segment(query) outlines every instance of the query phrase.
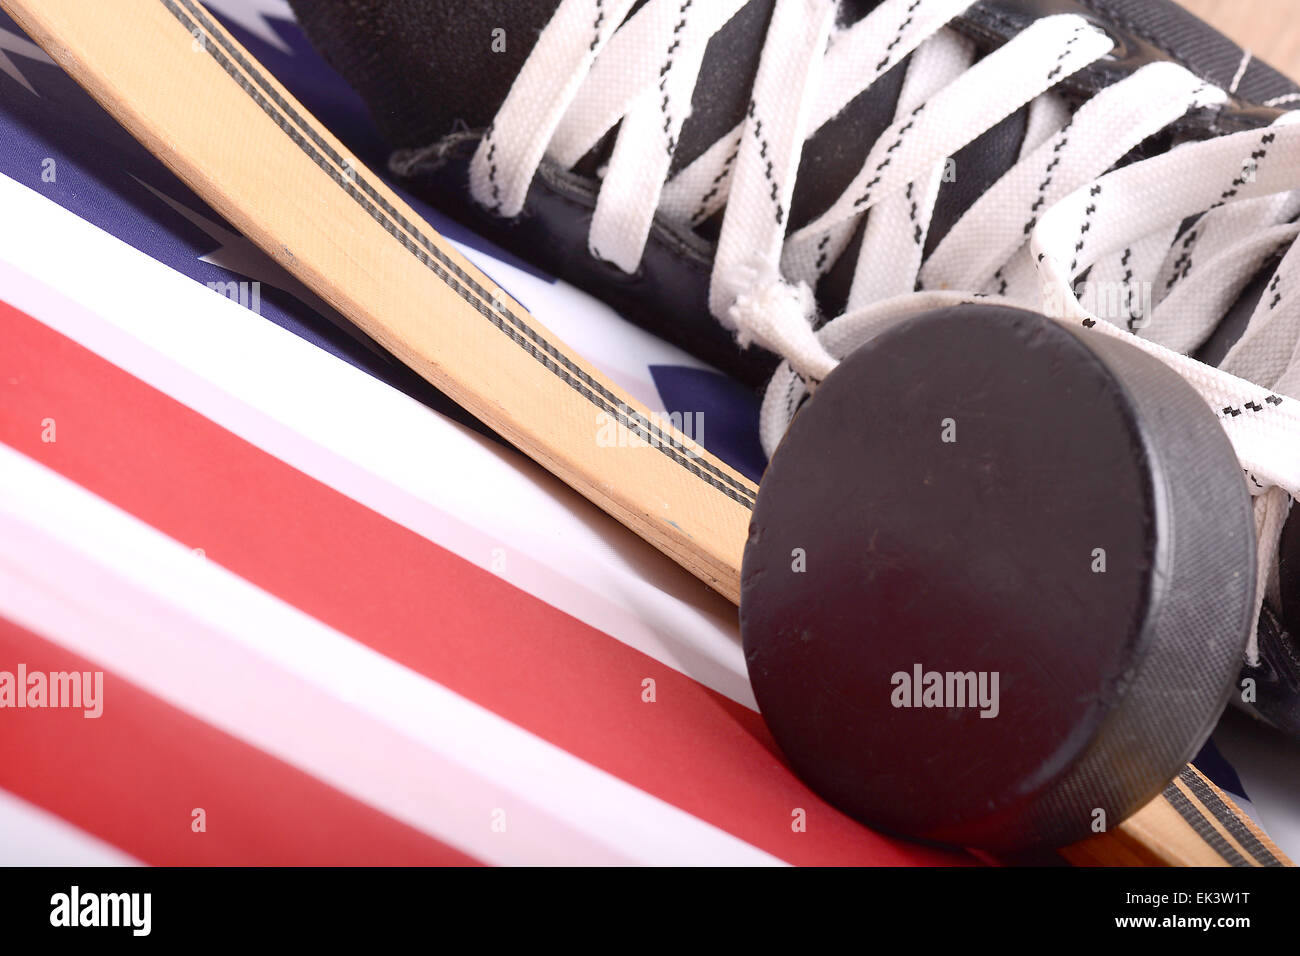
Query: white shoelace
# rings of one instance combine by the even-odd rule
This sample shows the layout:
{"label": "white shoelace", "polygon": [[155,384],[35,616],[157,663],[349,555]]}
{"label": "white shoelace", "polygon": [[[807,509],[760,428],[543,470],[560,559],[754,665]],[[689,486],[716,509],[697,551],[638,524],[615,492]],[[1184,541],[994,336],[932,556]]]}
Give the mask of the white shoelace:
{"label": "white shoelace", "polygon": [[[1112,52],[1113,40],[1079,16],[1043,17],[977,63],[972,44],[947,27],[971,0],[887,0],[850,28],[837,28],[835,0],[776,0],[745,121],[668,179],[707,43],[747,0],[649,0],[624,24],[634,0],[562,0],[473,157],[470,179],[474,199],[503,216],[517,216],[542,161],[570,169],[618,124],[617,137],[603,176],[589,237],[590,252],[630,272],[636,270],[655,219],[688,229],[723,210],[710,289],[710,311],[746,345],[755,341],[784,358],[765,395],[760,424],[764,446],[771,454],[803,398],[850,351],[908,315],[968,301],[1004,302],[1131,341],[1176,369],[1213,407],[1232,441],[1255,499],[1260,578],[1257,606],[1275,589],[1278,541],[1291,499],[1300,492],[1300,250],[1300,124],[1300,112],[1284,114],[1273,126],[1188,144],[1110,172],[1121,157],[1195,108],[1224,106],[1228,95],[1173,63],[1151,63],[1070,111],[1052,88]],[[788,234],[788,216],[803,143],[854,99],[910,55],[893,124],[872,147],[850,187],[817,219]],[[949,157],[1028,104],[1028,130],[1018,162],[959,219],[927,258],[926,237]],[[1204,342],[1253,277],[1279,253],[1282,259],[1242,336],[1217,370],[1185,356]],[[869,210],[846,311],[817,326],[812,288],[845,250]],[[1075,285],[1087,273],[1083,296]]]}

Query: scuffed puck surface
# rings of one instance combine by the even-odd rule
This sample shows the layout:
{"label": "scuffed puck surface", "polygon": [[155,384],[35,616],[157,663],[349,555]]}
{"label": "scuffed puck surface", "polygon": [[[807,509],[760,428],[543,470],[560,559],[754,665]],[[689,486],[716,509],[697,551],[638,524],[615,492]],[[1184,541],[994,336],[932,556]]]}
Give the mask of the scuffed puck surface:
{"label": "scuffed puck surface", "polygon": [[1253,525],[1242,472],[1214,413],[1176,374],[1124,341],[1004,307],[965,306],[921,315],[880,336],[841,363],[798,414],[763,479],[743,564],[741,622],[749,674],[764,717],[794,769],[825,798],[869,825],[917,838],[1002,851],[1069,843],[1115,825],[1155,795],[1201,746],[1223,707],[1247,637],[1254,583]]}

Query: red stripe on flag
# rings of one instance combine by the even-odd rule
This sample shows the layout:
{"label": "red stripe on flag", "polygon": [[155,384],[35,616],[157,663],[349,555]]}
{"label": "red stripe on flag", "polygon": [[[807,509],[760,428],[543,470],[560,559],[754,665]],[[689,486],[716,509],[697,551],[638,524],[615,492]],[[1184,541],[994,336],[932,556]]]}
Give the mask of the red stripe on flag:
{"label": "red stripe on flag", "polygon": [[[871,832],[816,798],[783,764],[758,714],[533,597],[285,464],[24,314],[0,303],[0,386],[6,393],[0,413],[0,439],[270,592],[320,620],[605,770],[784,859],[805,864],[970,863],[970,857],[897,841]],[[657,683],[657,703],[642,703],[640,682],[649,676]],[[49,417],[57,422],[57,443],[41,441],[41,421]],[[793,831],[796,810],[806,811],[806,832]]]}
{"label": "red stripe on flag", "polygon": [[[167,704],[114,673],[105,672],[103,715],[87,719],[79,708],[5,709],[0,712],[0,786],[96,835],[145,862],[163,865],[460,865],[476,863],[470,857]],[[97,671],[101,667],[0,617],[0,669],[16,675],[20,662],[31,673]],[[191,828],[196,807],[205,810],[207,831],[195,833]]]}

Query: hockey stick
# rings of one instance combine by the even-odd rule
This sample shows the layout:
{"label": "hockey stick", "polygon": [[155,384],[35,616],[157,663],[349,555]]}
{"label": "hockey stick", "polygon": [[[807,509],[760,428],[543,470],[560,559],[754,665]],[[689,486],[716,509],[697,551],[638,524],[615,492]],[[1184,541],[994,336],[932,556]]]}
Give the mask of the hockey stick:
{"label": "hockey stick", "polygon": [[[738,600],[740,562],[756,487],[679,433],[656,423],[646,409],[577,357],[441,238],[306,111],[193,0],[0,0],[19,25],[134,135],[223,216],[379,343],[542,465],[733,601]],[[1063,852],[1073,862],[1275,866],[1289,862],[1233,803],[1190,767],[1158,798],[1118,827]],[[602,441],[612,424],[631,440]]]}

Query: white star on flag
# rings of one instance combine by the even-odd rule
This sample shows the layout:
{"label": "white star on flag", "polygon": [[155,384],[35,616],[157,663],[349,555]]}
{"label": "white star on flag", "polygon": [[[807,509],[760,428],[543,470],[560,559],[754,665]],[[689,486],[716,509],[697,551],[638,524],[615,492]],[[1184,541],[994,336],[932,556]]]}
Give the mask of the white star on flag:
{"label": "white star on flag", "polygon": [[217,248],[199,257],[200,260],[290,294],[376,354],[385,355],[383,351],[353,325],[340,319],[335,311],[318,296],[245,237],[222,226],[133,175],[137,182],[151,193],[218,243]]}
{"label": "white star on flag", "polygon": [[245,30],[285,53],[293,52],[280,35],[269,23],[270,18],[292,22],[295,18],[286,0],[209,0],[207,6],[220,14],[225,20],[237,23]]}
{"label": "white star on flag", "polygon": [[0,71],[12,78],[34,95],[40,96],[7,53],[13,53],[32,60],[53,65],[53,61],[37,46],[22,36],[14,33],[0,26]]}

